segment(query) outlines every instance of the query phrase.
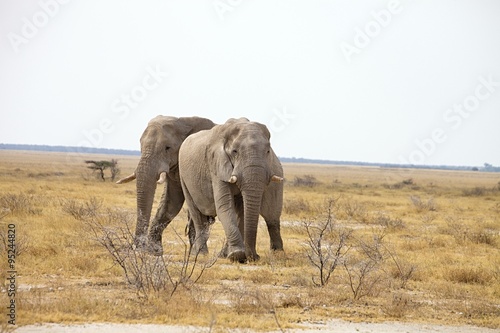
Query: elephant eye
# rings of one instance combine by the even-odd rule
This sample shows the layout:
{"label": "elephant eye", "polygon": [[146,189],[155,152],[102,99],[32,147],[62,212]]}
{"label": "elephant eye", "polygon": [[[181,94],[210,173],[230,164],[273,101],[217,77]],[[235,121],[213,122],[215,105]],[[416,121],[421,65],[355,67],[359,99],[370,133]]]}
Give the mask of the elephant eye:
{"label": "elephant eye", "polygon": [[239,152],[235,149],[233,149],[232,152],[233,154],[237,154]]}
{"label": "elephant eye", "polygon": [[171,148],[169,146],[166,146],[165,151],[167,151]]}

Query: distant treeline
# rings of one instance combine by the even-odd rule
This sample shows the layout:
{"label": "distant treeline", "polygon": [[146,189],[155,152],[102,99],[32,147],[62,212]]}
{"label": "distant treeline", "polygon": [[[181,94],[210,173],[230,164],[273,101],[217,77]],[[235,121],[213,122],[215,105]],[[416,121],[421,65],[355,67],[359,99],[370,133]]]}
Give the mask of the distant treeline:
{"label": "distant treeline", "polygon": [[[484,163],[484,166],[460,166],[438,165],[410,165],[387,163],[358,162],[354,161],[339,161],[312,159],[280,157],[280,161],[284,163],[328,164],[333,165],[368,166],[386,168],[404,168],[427,169],[454,170],[482,171],[491,172],[500,172],[500,167],[496,167],[488,163]],[[18,150],[39,151],[56,152],[81,153],[96,154],[119,155],[123,155],[140,156],[140,151],[132,150],[82,147],[60,146],[38,145],[14,144],[0,144],[0,150]]]}
{"label": "distant treeline", "polygon": [[135,155],[140,156],[140,151],[132,150],[113,149],[101,148],[80,147],[64,146],[35,145],[19,144],[0,144],[0,150],[17,150],[34,151],[57,152],[77,153],[96,154],[119,155]]}
{"label": "distant treeline", "polygon": [[500,172],[500,167],[495,167],[487,163],[480,167],[478,166],[461,166],[439,165],[421,165],[405,164],[383,163],[364,162],[348,161],[340,161],[322,160],[316,159],[294,158],[296,157],[289,158],[283,157],[279,157],[280,161],[284,163],[297,163],[320,164],[336,165],[357,166],[367,166],[385,168],[401,168],[424,169],[454,170],[475,171]]}

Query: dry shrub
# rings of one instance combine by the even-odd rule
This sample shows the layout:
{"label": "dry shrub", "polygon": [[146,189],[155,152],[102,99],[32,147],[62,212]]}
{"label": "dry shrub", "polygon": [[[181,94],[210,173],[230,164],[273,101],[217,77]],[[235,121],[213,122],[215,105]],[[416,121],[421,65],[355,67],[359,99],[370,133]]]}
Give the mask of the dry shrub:
{"label": "dry shrub", "polygon": [[489,245],[494,247],[497,245],[498,233],[495,232],[491,230],[479,230],[481,231],[474,232],[470,232],[467,236],[469,240],[473,243],[478,244],[484,244]]}
{"label": "dry shrub", "polygon": [[257,314],[263,315],[268,314],[272,315],[276,324],[278,329],[282,332],[284,332],[277,315],[277,303],[288,304],[287,308],[291,306],[295,303],[293,300],[286,300],[282,299],[281,301],[273,299],[274,293],[262,291],[258,289],[254,290],[249,288],[244,285],[239,285],[235,287],[226,287],[225,292],[228,294],[232,308],[239,315],[249,314],[253,316]]}
{"label": "dry shrub", "polygon": [[408,282],[415,277],[417,270],[417,266],[409,262],[402,260],[395,256],[392,257],[394,264],[390,272],[391,276],[398,281],[399,281],[398,288],[406,288]]}
{"label": "dry shrub", "polygon": [[495,247],[497,245],[498,233],[494,230],[476,227],[477,230],[474,230],[470,227],[464,223],[462,219],[452,216],[447,216],[445,220],[446,220],[448,229],[447,227],[446,233],[453,236],[459,245],[463,245],[468,242],[476,244],[483,244]]}
{"label": "dry shrub", "polygon": [[374,223],[382,226],[386,228],[394,230],[403,229],[405,228],[405,225],[401,218],[391,218],[391,217],[384,214],[378,214],[374,219]]}
{"label": "dry shrub", "polygon": [[[308,275],[304,274],[304,270],[300,270],[293,273],[291,277],[287,280],[290,285],[301,287],[308,287],[312,286],[311,279]],[[499,275],[500,277],[500,273],[499,271]]]}
{"label": "dry shrub", "polygon": [[311,207],[308,201],[307,201],[302,198],[297,198],[299,199],[286,199],[284,200],[283,209],[284,213],[291,215],[299,215],[306,212],[310,212],[311,211]]}
{"label": "dry shrub", "polygon": [[365,204],[362,203],[349,197],[347,197],[340,201],[339,206],[339,211],[344,214],[347,219],[356,221],[361,222],[367,222],[369,217]]}
{"label": "dry shrub", "polygon": [[0,208],[3,208],[4,211],[9,212],[13,215],[21,216],[28,215],[38,215],[42,213],[42,208],[35,207],[42,203],[42,199],[32,194],[26,194],[22,193],[16,194],[8,193],[0,196]]}
{"label": "dry shrub", "polygon": [[353,260],[348,259],[343,262],[344,267],[347,274],[347,283],[352,292],[353,299],[358,300],[367,296],[377,296],[381,291],[381,282],[383,282],[383,277],[380,270],[380,263],[371,259]]}
{"label": "dry shrub", "polygon": [[82,205],[82,210],[78,209],[79,216],[91,236],[106,250],[113,260],[123,271],[127,282],[135,287],[140,296],[147,298],[165,291],[171,298],[180,285],[188,289],[200,279],[205,270],[213,266],[217,258],[216,256],[203,260],[199,260],[198,254],[192,256],[189,244],[176,232],[176,236],[182,245],[184,252],[180,260],[174,260],[172,256],[155,256],[142,249],[136,249],[134,242],[134,234],[132,230],[133,219],[131,214],[122,210],[102,209],[99,201],[92,199]]}
{"label": "dry shrub", "polygon": [[410,201],[413,206],[416,210],[416,211],[420,213],[423,212],[436,211],[437,209],[437,205],[432,197],[427,200],[428,201],[422,200],[419,196],[415,195],[412,195],[414,196],[410,196]]}
{"label": "dry shrub", "polygon": [[412,178],[410,178],[403,180],[403,181],[392,184],[383,184],[382,186],[389,189],[401,189],[409,187],[410,188],[413,190],[419,190],[420,188],[414,181]]}
{"label": "dry shrub", "polygon": [[237,314],[242,315],[240,314],[251,313],[253,314],[258,313],[264,314],[269,313],[274,309],[273,301],[271,297],[272,293],[261,292],[259,289],[254,290],[242,284],[235,287],[226,287],[225,293],[226,292],[229,298],[231,305]]}
{"label": "dry shrub", "polygon": [[486,195],[489,191],[484,187],[473,187],[475,188],[471,188],[463,189],[462,192],[463,196],[469,197],[473,196],[477,197]]}
{"label": "dry shrub", "polygon": [[72,199],[62,199],[60,202],[63,211],[78,220],[84,220],[90,218],[96,217],[98,213],[102,207],[102,200],[98,199],[92,196],[88,201],[82,202]]}
{"label": "dry shrub", "polygon": [[305,175],[301,177],[297,176],[296,175],[293,182],[293,186],[300,187],[314,187],[320,184],[320,182],[312,175]]}
{"label": "dry shrub", "polygon": [[355,252],[344,261],[343,264],[347,277],[347,284],[352,293],[353,300],[358,300],[367,296],[376,296],[381,292],[384,287],[384,278],[383,265],[387,256],[386,252],[386,248],[383,243],[385,235],[385,230],[379,230],[374,232],[368,239],[357,238],[354,247]]}
{"label": "dry shrub", "polygon": [[[16,230],[15,245],[14,249],[16,257],[20,256],[23,252],[30,251],[31,247],[31,243],[29,238],[26,234],[20,233],[18,229]],[[12,249],[12,239],[9,243],[8,230],[6,229],[0,231],[0,253],[9,253],[9,250]],[[1,221],[1,216],[0,219]]]}
{"label": "dry shrub", "polygon": [[493,277],[490,271],[482,268],[466,267],[460,267],[456,268],[451,268],[446,271],[445,277],[448,281],[460,283],[485,285],[492,281]]}
{"label": "dry shrub", "polygon": [[408,312],[412,310],[415,306],[415,303],[411,299],[410,295],[406,293],[400,292],[396,292],[391,295],[387,302],[382,307],[382,311],[387,315],[394,318],[402,318],[406,316]]}
{"label": "dry shrub", "polygon": [[303,221],[303,227],[307,235],[307,239],[305,249],[308,260],[317,271],[318,276],[313,278],[313,283],[317,286],[325,286],[333,275],[337,267],[342,264],[349,249],[348,241],[352,234],[352,230],[340,228],[335,225],[333,210],[337,200],[329,199],[325,207],[326,213],[326,217],[317,222]]}

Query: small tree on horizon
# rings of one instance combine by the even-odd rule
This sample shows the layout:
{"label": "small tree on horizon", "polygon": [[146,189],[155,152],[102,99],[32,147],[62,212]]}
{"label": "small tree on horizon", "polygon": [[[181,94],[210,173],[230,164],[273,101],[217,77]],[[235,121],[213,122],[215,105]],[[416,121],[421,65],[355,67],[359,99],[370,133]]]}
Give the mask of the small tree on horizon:
{"label": "small tree on horizon", "polygon": [[99,173],[100,178],[105,182],[105,178],[104,171],[109,168],[111,173],[111,180],[114,181],[114,180],[119,173],[120,171],[118,167],[117,168],[118,161],[114,159],[110,160],[112,161],[102,161],[86,160],[85,163],[89,165],[86,167],[94,171],[98,171]]}

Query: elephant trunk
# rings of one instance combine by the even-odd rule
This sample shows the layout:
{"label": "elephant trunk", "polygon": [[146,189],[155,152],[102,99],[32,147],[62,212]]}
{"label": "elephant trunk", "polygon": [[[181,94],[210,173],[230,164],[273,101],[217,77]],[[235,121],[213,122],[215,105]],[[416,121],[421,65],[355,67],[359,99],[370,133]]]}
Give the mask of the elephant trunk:
{"label": "elephant trunk", "polygon": [[137,168],[137,181],[136,185],[137,193],[137,221],[135,235],[135,242],[136,246],[144,248],[147,242],[147,233],[157,184],[158,174],[158,165],[153,161],[141,158],[141,159]]}
{"label": "elephant trunk", "polygon": [[243,199],[244,221],[244,233],[243,237],[245,245],[245,251],[247,259],[251,261],[260,259],[256,252],[256,239],[258,223],[264,189],[267,183],[265,182],[266,174],[262,169],[262,172],[253,172],[250,177],[245,177],[245,181],[242,182],[241,189]]}

